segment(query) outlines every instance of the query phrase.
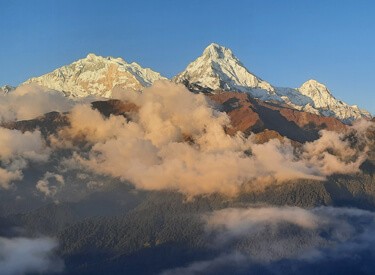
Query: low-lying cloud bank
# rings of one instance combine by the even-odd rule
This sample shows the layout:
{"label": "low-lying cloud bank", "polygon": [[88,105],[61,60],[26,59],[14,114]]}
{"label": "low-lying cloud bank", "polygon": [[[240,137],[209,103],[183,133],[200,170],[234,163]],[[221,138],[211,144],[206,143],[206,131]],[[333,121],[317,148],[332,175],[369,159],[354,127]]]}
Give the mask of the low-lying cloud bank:
{"label": "low-lying cloud bank", "polygon": [[204,217],[208,236],[212,238],[212,248],[218,253],[214,258],[191,263],[186,266],[166,271],[162,274],[225,274],[229,272],[240,274],[258,273],[263,274],[352,274],[373,274],[375,270],[373,259],[375,255],[375,213],[357,209],[326,207],[315,208],[310,210],[294,207],[266,207],[264,208],[237,208],[225,209],[208,214]]}
{"label": "low-lying cloud bank", "polygon": [[5,275],[18,275],[34,273],[47,273],[49,274],[62,271],[64,266],[63,261],[54,254],[54,252],[57,247],[57,243],[55,240],[48,238],[37,238],[33,239],[25,238],[6,238],[0,237],[0,274]]}
{"label": "low-lying cloud bank", "polygon": [[7,189],[9,188],[11,183],[15,181],[20,180],[23,178],[22,170],[26,168],[30,162],[47,162],[50,153],[50,149],[46,145],[39,131],[21,133],[23,132],[16,130],[11,130],[0,127],[0,187]]}
{"label": "low-lying cloud bank", "polygon": [[20,86],[13,91],[6,94],[0,94],[0,123],[11,121],[32,119],[48,112],[54,111],[65,112],[70,110],[74,105],[74,101],[66,97],[60,92],[48,89],[35,84],[28,84]]}
{"label": "low-lying cloud bank", "polygon": [[[0,102],[0,115],[9,119],[18,119],[32,117],[47,111],[72,109],[68,116],[71,125],[61,129],[56,135],[48,137],[48,142],[44,141],[38,130],[32,133],[0,128],[0,187],[9,188],[12,182],[23,179],[23,171],[32,160],[46,163],[45,171],[49,171],[52,175],[42,174],[34,186],[47,197],[52,197],[63,188],[68,188],[69,183],[64,183],[62,172],[71,169],[89,170],[95,173],[115,177],[134,184],[136,188],[147,190],[174,190],[190,196],[219,193],[229,196],[235,196],[242,190],[260,189],[270,184],[278,184],[290,180],[301,179],[324,180],[327,176],[337,173],[347,174],[359,171],[359,167],[366,158],[369,140],[364,133],[374,125],[369,122],[361,122],[344,133],[321,131],[321,139],[296,147],[287,139],[281,140],[275,139],[263,144],[255,144],[252,136],[246,137],[241,133],[231,136],[225,133],[225,129],[231,123],[227,114],[215,110],[204,95],[191,93],[183,86],[164,81],[160,81],[140,93],[122,91],[117,93],[121,99],[138,107],[137,111],[129,113],[126,118],[120,115],[106,118],[88,104],[79,104],[53,92],[42,92],[40,86],[22,86],[4,97],[7,104]],[[48,157],[62,148],[71,150],[73,156],[58,161],[60,170],[48,166]],[[56,153],[55,159],[61,157]]]}
{"label": "low-lying cloud bank", "polygon": [[36,185],[37,190],[42,193],[47,197],[54,197],[56,194],[65,184],[64,178],[61,175],[49,172],[46,172],[43,177],[43,178],[38,181]]}
{"label": "low-lying cloud bank", "polygon": [[[149,190],[161,190],[166,189],[175,190],[191,196],[218,192],[232,197],[244,188],[258,188],[271,183],[277,183],[297,179],[305,179],[324,180],[326,176],[336,173],[353,173],[358,171],[360,165],[366,158],[366,147],[360,150],[341,134],[322,130],[320,139],[303,145],[298,149],[294,148],[288,140],[280,141],[275,139],[263,144],[254,144],[252,137],[246,138],[240,133],[234,136],[226,135],[224,128],[230,124],[229,117],[224,113],[216,111],[204,96],[190,93],[185,87],[161,80],[141,93],[121,92],[121,99],[134,104],[139,107],[138,113],[132,113],[130,122],[122,116],[112,116],[105,118],[87,105],[79,105],[73,108],[70,115],[71,127],[60,132],[60,143],[66,143],[66,139],[77,140],[86,140],[92,147],[88,154],[77,152],[71,161],[91,170],[123,179],[132,183],[138,188]],[[358,127],[351,130],[355,138],[363,140],[362,130]]]}

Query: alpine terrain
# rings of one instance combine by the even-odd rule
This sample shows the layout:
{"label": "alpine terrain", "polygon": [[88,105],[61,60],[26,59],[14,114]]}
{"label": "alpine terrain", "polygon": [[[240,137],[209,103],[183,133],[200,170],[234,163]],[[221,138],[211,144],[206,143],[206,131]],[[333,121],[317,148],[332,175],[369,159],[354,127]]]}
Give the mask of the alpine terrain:
{"label": "alpine terrain", "polygon": [[247,274],[290,275],[375,274],[375,121],[368,112],[347,104],[335,98],[326,86],[311,79],[298,88],[279,88],[250,72],[228,48],[212,44],[181,73],[169,80],[152,70],[119,58],[97,56],[93,54],[42,76],[31,78],[18,87],[3,86],[0,91],[0,275],[52,274],[81,275],[130,274]]}

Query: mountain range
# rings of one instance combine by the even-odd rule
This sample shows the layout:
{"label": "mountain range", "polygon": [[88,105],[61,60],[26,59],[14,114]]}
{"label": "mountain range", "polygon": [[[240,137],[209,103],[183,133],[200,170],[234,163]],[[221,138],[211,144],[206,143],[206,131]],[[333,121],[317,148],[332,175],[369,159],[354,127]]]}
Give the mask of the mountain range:
{"label": "mountain range", "polygon": [[285,275],[375,274],[375,119],[367,112],[337,100],[323,84],[311,79],[297,89],[276,87],[253,74],[227,48],[212,44],[181,73],[169,80],[153,70],[117,58],[97,56],[93,54],[45,75],[27,80],[19,88],[8,86],[0,87],[0,234],[0,274],[61,274],[65,275],[140,274],[254,274]]}
{"label": "mountain range", "polygon": [[[302,84],[299,88],[277,87],[262,79],[248,70],[233,53],[230,49],[213,43],[204,50],[202,55],[188,65],[184,71],[173,77],[171,81],[184,84],[191,91],[197,93],[201,92],[211,94],[215,94],[223,92],[237,92],[248,93],[250,97],[281,106],[323,116],[336,118],[347,124],[359,118],[371,118],[371,114],[355,105],[349,105],[334,97],[328,88],[323,84],[311,79]],[[48,88],[59,91],[70,97],[76,97],[97,96],[107,98],[112,98],[113,89],[120,88],[127,90],[140,90],[151,85],[155,81],[168,79],[150,68],[144,68],[135,62],[127,63],[123,58],[103,57],[90,53],[86,57],[41,76],[28,79],[23,84],[35,83]],[[9,92],[13,87],[5,86],[0,89],[4,92]]]}

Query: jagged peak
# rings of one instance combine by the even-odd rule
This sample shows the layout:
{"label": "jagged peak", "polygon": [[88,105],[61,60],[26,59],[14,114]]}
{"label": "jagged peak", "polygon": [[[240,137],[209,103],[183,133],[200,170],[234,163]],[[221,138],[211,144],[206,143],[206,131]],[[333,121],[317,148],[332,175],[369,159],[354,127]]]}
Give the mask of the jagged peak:
{"label": "jagged peak", "polygon": [[88,59],[94,59],[102,56],[99,56],[93,53],[89,53],[86,57]]}
{"label": "jagged peak", "polygon": [[306,81],[301,85],[301,87],[306,86],[318,87],[322,87],[327,88],[324,84],[314,79],[310,79]]}
{"label": "jagged peak", "polygon": [[114,57],[110,56],[106,57],[98,55],[97,55],[94,53],[90,53],[84,58],[77,61],[88,61],[92,62],[99,61],[101,62],[112,61],[120,63],[128,64],[127,63],[123,58],[119,57]]}
{"label": "jagged peak", "polygon": [[205,48],[202,55],[188,65],[186,69],[175,77],[174,80],[178,83],[187,83],[184,85],[196,86],[214,91],[217,90],[237,91],[248,92],[255,92],[254,89],[262,89],[273,94],[275,89],[268,83],[250,72],[239,60],[230,49],[213,42],[207,47]]}
{"label": "jagged peak", "polygon": [[227,49],[227,48],[216,43],[212,43],[208,45],[204,50],[204,52],[217,51],[219,51],[223,49]]}
{"label": "jagged peak", "polygon": [[133,61],[133,63],[132,61],[129,65],[133,66],[132,67],[145,69],[146,70],[151,70],[151,68],[147,67],[143,67],[138,63]]}
{"label": "jagged peak", "polygon": [[212,43],[208,46],[207,46],[203,52],[203,56],[207,56],[214,59],[223,59],[228,58],[237,59],[233,54],[233,52],[228,48],[220,45],[216,43]]}
{"label": "jagged peak", "polygon": [[327,87],[327,86],[320,82],[314,79],[309,79],[300,86],[299,90],[304,94],[309,93],[307,94],[316,93],[326,93],[332,96],[332,94],[328,88]]}

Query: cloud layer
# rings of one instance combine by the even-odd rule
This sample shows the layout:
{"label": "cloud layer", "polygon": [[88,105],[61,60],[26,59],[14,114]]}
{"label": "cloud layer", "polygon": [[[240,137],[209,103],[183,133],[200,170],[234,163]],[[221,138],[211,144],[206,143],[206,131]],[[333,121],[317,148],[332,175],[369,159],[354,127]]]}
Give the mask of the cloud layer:
{"label": "cloud layer", "polygon": [[186,266],[166,271],[162,274],[225,274],[229,272],[240,274],[258,273],[265,274],[347,274],[354,272],[363,272],[360,274],[373,274],[375,267],[373,263],[375,237],[375,213],[358,209],[325,207],[321,207],[310,209],[304,209],[296,207],[261,207],[259,208],[235,208],[219,210],[204,216],[208,236],[212,238],[212,247],[218,253],[212,258],[190,263]]}
{"label": "cloud layer", "polygon": [[[183,86],[160,80],[142,92],[133,92],[119,91],[115,94],[123,100],[136,106],[138,110],[128,113],[126,117],[122,115],[105,117],[88,104],[80,104],[73,102],[57,93],[44,90],[38,86],[22,86],[5,97],[14,115],[0,113],[9,119],[33,117],[46,111],[71,109],[68,118],[71,125],[59,130],[57,135],[48,137],[45,143],[38,130],[31,133],[0,128],[0,184],[2,188],[9,188],[12,182],[23,179],[23,171],[30,161],[46,161],[51,153],[66,149],[70,150],[71,156],[67,156],[59,162],[59,171],[50,167],[44,168],[54,176],[70,169],[85,169],[98,174],[107,175],[132,183],[137,188],[147,190],[174,190],[190,196],[219,193],[229,196],[235,196],[242,190],[261,189],[270,184],[278,184],[291,180],[301,179],[324,180],[327,176],[337,173],[347,174],[357,172],[362,162],[366,159],[369,141],[363,133],[373,124],[361,122],[345,133],[322,131],[320,139],[296,147],[287,139],[282,140],[274,139],[262,144],[256,144],[252,136],[246,137],[241,133],[231,136],[225,133],[225,129],[230,123],[229,117],[224,113],[217,111],[204,95],[191,93]],[[35,183],[37,190],[52,198],[65,184],[64,180],[45,174]],[[33,97],[34,104],[27,104]],[[53,158],[60,158],[57,152]]]}
{"label": "cloud layer", "polygon": [[48,112],[54,111],[65,112],[71,109],[75,102],[66,97],[60,92],[50,90],[35,84],[26,84],[19,87],[7,94],[0,94],[0,122],[32,119]]}
{"label": "cloud layer", "polygon": [[258,188],[266,184],[282,182],[295,179],[307,179],[322,180],[334,173],[355,173],[366,156],[365,152],[360,152],[345,139],[343,134],[325,131],[321,131],[321,138],[313,142],[304,144],[297,151],[287,139],[280,141],[275,139],[263,144],[254,144],[252,137],[246,138],[240,133],[234,136],[226,135],[224,128],[230,124],[229,117],[224,113],[216,111],[203,95],[192,94],[185,87],[161,80],[141,93],[121,92],[121,99],[134,104],[139,107],[138,113],[132,113],[130,121],[122,116],[112,116],[105,118],[97,111],[86,105],[79,105],[73,108],[70,115],[71,127],[60,132],[60,144],[68,140],[84,140],[92,145],[89,154],[76,154],[73,160],[91,170],[117,177],[131,182],[138,188],[149,190],[159,190],[166,189],[175,190],[192,196],[217,192],[231,196],[235,195],[244,187]]}
{"label": "cloud layer", "polygon": [[10,183],[16,180],[21,180],[23,177],[22,170],[25,169],[30,161],[37,162],[47,162],[50,153],[50,149],[46,145],[39,131],[21,133],[23,132],[16,130],[11,130],[0,127],[0,187],[7,189],[10,187]]}
{"label": "cloud layer", "polygon": [[43,178],[38,181],[36,185],[37,190],[44,194],[47,197],[54,197],[60,188],[65,185],[65,182],[63,176],[54,173],[48,172],[46,172],[43,177]]}
{"label": "cloud layer", "polygon": [[0,237],[0,274],[5,275],[17,275],[33,273],[50,273],[62,271],[64,265],[61,259],[54,255],[54,251],[57,247],[57,243],[55,240],[48,238],[38,238],[34,239],[24,238],[11,238],[11,239]]}

